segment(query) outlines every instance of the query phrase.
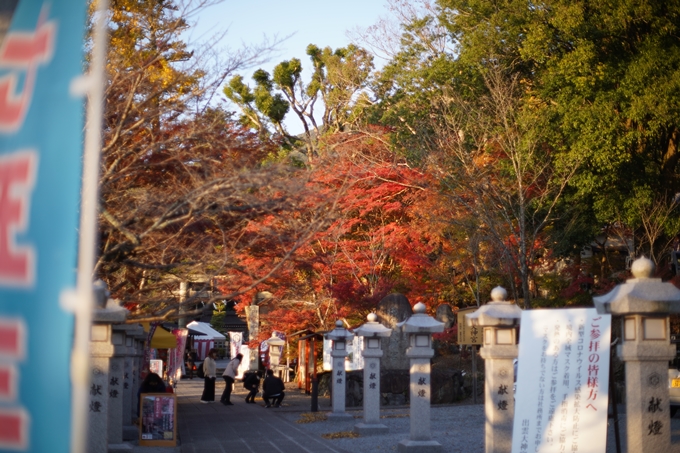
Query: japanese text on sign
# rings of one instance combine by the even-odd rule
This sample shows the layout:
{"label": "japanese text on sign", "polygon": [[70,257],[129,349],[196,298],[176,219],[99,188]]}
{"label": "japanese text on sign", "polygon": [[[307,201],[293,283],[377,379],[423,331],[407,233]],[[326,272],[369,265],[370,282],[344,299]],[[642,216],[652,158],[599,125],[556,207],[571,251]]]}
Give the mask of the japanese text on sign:
{"label": "japanese text on sign", "polygon": [[465,318],[466,314],[474,313],[479,307],[470,307],[458,310],[457,315],[458,343],[462,345],[482,345],[482,340],[481,329],[475,326],[468,326]]}
{"label": "japanese text on sign", "polygon": [[[522,327],[520,340],[516,400],[522,403],[515,405],[512,453],[565,451],[574,452],[604,451],[606,447],[610,337],[611,316],[607,315],[598,315],[595,309],[564,309],[560,310],[533,310],[522,313]],[[538,377],[538,389],[534,384]]]}

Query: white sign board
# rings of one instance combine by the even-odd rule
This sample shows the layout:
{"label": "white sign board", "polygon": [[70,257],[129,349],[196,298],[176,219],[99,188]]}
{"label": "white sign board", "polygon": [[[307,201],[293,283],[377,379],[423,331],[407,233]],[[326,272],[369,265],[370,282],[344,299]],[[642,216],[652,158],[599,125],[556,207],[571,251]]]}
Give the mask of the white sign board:
{"label": "white sign board", "polygon": [[161,360],[150,360],[150,362],[149,371],[156,374],[162,378],[163,378],[163,361]]}
{"label": "white sign board", "polygon": [[512,453],[593,452],[604,452],[606,448],[611,319],[611,315],[598,315],[595,309],[558,309],[554,310],[531,310],[523,311],[521,320],[516,398],[512,443]]}

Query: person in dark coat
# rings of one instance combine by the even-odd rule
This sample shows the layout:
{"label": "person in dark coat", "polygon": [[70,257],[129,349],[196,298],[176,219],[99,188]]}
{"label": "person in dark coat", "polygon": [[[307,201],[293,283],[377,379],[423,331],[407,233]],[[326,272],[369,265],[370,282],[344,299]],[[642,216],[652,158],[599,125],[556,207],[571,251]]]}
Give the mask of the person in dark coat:
{"label": "person in dark coat", "polygon": [[189,375],[189,379],[193,379],[195,370],[195,364],[198,358],[195,350],[190,350],[192,351],[188,351],[187,350],[185,359],[187,370],[187,374]]}
{"label": "person in dark coat", "polygon": [[244,381],[244,386],[249,392],[245,399],[246,403],[255,403],[254,399],[257,394],[259,390],[260,380],[263,374],[261,370],[259,370],[255,373],[252,373],[247,376]]}
{"label": "person in dark coat", "polygon": [[203,403],[213,403],[215,398],[216,365],[217,348],[211,348],[202,365],[204,373],[204,388],[200,402]]}
{"label": "person in dark coat", "polygon": [[271,407],[270,399],[273,399],[274,407],[279,408],[285,396],[285,386],[283,382],[280,378],[276,377],[271,369],[268,369],[263,384],[263,399],[265,402],[267,408]]}
{"label": "person in dark coat", "polygon": [[137,395],[138,413],[141,417],[140,411],[141,407],[139,406],[142,393],[166,393],[166,386],[164,382],[160,376],[155,373],[149,372],[143,381],[138,390]]}

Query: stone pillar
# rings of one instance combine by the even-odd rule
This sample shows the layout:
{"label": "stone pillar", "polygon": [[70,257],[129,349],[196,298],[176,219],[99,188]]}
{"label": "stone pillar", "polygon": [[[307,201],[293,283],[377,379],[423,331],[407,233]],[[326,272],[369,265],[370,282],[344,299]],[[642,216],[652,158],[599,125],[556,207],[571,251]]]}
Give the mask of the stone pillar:
{"label": "stone pillar", "polygon": [[345,410],[346,404],[346,384],[345,359],[348,355],[346,344],[354,335],[344,328],[342,321],[338,320],[334,329],[325,335],[326,339],[332,340],[332,349],[331,353],[332,361],[331,381],[332,403],[332,412],[328,414],[328,420],[344,420],[351,419],[352,415],[348,414]]}
{"label": "stone pillar", "polygon": [[482,357],[485,361],[485,453],[510,453],[512,448],[512,436],[514,416],[514,370],[513,361],[518,355],[516,328],[521,318],[521,309],[514,304],[506,301],[507,291],[501,287],[495,287],[491,293],[492,301],[482,306],[472,314],[466,315],[468,325],[483,328],[483,346],[480,351]]}
{"label": "stone pillar", "polygon": [[96,324],[92,326],[90,347],[92,359],[91,363],[92,369],[90,392],[89,412],[90,416],[89,422],[88,453],[108,453],[108,378],[110,369],[110,359],[113,354],[114,348],[111,342],[111,325],[105,324]]}
{"label": "stone pillar", "polygon": [[114,448],[117,450],[131,450],[132,446],[128,444],[123,444],[124,393],[125,357],[127,355],[126,338],[126,325],[112,325],[111,343],[113,347],[113,355],[110,360],[108,383],[108,395],[109,399],[108,404],[108,438],[109,448]]}
{"label": "stone pillar", "polygon": [[109,440],[109,379],[111,372],[111,360],[115,351],[112,336],[113,331],[112,324],[123,322],[127,315],[127,310],[119,306],[117,301],[109,299],[104,309],[95,309],[93,313],[93,324],[91,331],[90,345],[92,374],[90,388],[89,414],[88,453],[107,453]]}
{"label": "stone pillar", "polygon": [[402,327],[403,331],[409,334],[410,346],[405,353],[410,360],[410,438],[399,442],[398,447],[398,452],[442,452],[442,447],[440,443],[432,439],[431,430],[430,406],[431,400],[431,359],[434,355],[434,351],[431,345],[431,334],[444,331],[444,324],[425,314],[426,308],[424,304],[419,303],[414,306],[414,315],[405,321]]}
{"label": "stone pillar", "polygon": [[125,345],[124,368],[122,386],[123,399],[122,408],[123,441],[130,440],[134,440],[138,438],[138,428],[133,424],[133,420],[136,420],[136,403],[137,387],[132,383],[137,381],[133,378],[137,372],[138,368],[137,364],[140,353],[138,345],[138,339],[144,338],[144,333],[143,328],[139,325],[126,324],[115,327],[125,331]]}
{"label": "stone pillar", "polygon": [[362,353],[364,360],[363,393],[363,405],[364,419],[363,423],[356,424],[354,428],[355,432],[362,435],[382,434],[388,432],[388,427],[380,423],[380,360],[383,355],[381,347],[381,337],[390,337],[391,330],[378,323],[376,314],[372,313],[367,316],[368,322],[356,329],[355,334],[364,338],[363,349]]}
{"label": "stone pillar", "polygon": [[675,357],[675,348],[670,342],[669,313],[680,313],[680,290],[670,283],[665,283],[657,278],[650,278],[654,270],[654,264],[648,258],[639,258],[632,265],[633,278],[619,285],[606,295],[593,298],[598,313],[613,315],[622,321],[623,341],[617,348],[618,357],[625,363],[627,444],[629,452],[644,453],[665,453],[671,450],[670,438],[671,434],[668,371],[668,361]]}

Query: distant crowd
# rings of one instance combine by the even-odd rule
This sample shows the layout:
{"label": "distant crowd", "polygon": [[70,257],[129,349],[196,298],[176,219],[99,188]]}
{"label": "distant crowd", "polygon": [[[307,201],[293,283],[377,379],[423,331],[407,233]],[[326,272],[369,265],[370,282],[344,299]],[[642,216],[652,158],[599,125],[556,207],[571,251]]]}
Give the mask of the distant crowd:
{"label": "distant crowd", "polygon": [[[255,399],[260,390],[260,384],[262,384],[262,397],[266,408],[274,407],[279,408],[285,396],[285,386],[283,380],[274,374],[272,370],[268,369],[262,382],[263,372],[259,370],[245,375],[243,381],[243,385],[249,392],[244,401],[250,404],[255,403]],[[217,349],[212,348],[202,364],[198,375],[204,377],[204,389],[200,401],[206,404],[215,402],[216,365]],[[219,401],[225,406],[233,405],[231,398],[233,387],[243,355],[239,353],[228,363],[222,375],[225,382],[225,387]]]}

